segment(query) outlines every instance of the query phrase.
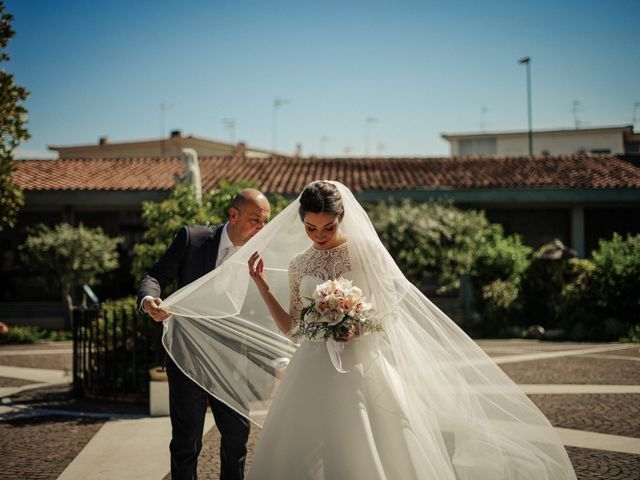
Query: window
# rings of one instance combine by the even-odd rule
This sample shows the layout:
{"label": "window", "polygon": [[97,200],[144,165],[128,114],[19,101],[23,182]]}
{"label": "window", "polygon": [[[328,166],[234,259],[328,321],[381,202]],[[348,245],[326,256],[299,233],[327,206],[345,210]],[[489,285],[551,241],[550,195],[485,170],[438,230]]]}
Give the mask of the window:
{"label": "window", "polygon": [[492,155],[497,153],[496,142],[495,136],[490,138],[463,139],[459,140],[459,155]]}

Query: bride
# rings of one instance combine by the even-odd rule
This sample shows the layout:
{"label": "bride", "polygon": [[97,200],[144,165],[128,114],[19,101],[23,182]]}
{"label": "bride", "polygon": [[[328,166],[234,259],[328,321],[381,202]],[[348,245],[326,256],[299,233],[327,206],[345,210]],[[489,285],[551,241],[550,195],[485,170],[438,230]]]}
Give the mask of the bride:
{"label": "bride", "polygon": [[[164,327],[163,344],[178,366],[206,390],[254,422],[264,425],[247,479],[443,479],[476,480],[521,479],[575,479],[575,473],[559,438],[543,414],[468,336],[405,278],[379,240],[364,210],[346,187],[338,182],[318,181],[307,186],[299,197],[220,268],[173,294],[161,306],[173,314]],[[375,319],[383,328],[379,333],[353,328],[334,338],[316,340],[300,334],[298,326],[303,310],[319,283],[340,278],[351,280],[373,306]]]}

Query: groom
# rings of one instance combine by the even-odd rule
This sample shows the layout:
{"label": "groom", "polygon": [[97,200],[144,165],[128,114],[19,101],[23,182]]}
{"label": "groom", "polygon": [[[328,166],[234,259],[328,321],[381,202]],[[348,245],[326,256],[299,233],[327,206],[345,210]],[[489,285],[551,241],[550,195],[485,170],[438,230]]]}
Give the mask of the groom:
{"label": "groom", "polygon": [[[142,280],[137,301],[141,309],[157,322],[161,322],[171,314],[159,307],[162,289],[176,279],[178,288],[185,286],[219,266],[263,227],[269,219],[270,207],[267,198],[256,189],[243,189],[235,198],[230,209],[227,224],[215,226],[186,226],[181,228],[170,246]],[[207,404],[211,406],[216,424],[221,434],[221,480],[242,480],[247,450],[246,445],[250,428],[248,420],[209,394],[184,374],[165,353],[165,362],[169,385],[172,438],[170,445],[171,461],[171,476],[173,480],[197,478],[197,459],[202,446],[202,436]],[[154,344],[156,351],[164,352],[159,336]]]}

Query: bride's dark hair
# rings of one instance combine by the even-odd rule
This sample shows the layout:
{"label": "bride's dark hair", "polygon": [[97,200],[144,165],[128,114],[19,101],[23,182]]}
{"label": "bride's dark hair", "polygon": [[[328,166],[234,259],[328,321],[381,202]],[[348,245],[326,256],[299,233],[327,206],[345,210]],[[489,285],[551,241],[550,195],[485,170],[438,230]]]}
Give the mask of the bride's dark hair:
{"label": "bride's dark hair", "polygon": [[337,216],[339,220],[342,220],[344,213],[344,209],[341,196],[336,186],[329,182],[324,180],[313,182],[307,185],[301,193],[299,211],[300,218],[304,221],[304,216],[306,212],[319,213],[328,213]]}

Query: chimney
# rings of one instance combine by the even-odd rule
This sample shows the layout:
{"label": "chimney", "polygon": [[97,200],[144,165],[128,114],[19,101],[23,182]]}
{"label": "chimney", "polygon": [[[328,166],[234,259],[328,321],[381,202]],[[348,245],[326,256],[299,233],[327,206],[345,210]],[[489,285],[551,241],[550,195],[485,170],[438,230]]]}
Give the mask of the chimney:
{"label": "chimney", "polygon": [[241,141],[237,143],[237,144],[234,148],[232,154],[233,156],[237,156],[244,157],[246,154],[246,143]]}
{"label": "chimney", "polygon": [[172,139],[177,138],[181,138],[182,136],[182,131],[179,129],[175,129],[170,132],[170,138]]}
{"label": "chimney", "polygon": [[297,142],[294,156],[297,158],[302,158],[302,143],[298,143]]}
{"label": "chimney", "polygon": [[108,142],[108,138],[107,136],[103,136],[99,138],[99,145],[102,146],[107,144]]}

